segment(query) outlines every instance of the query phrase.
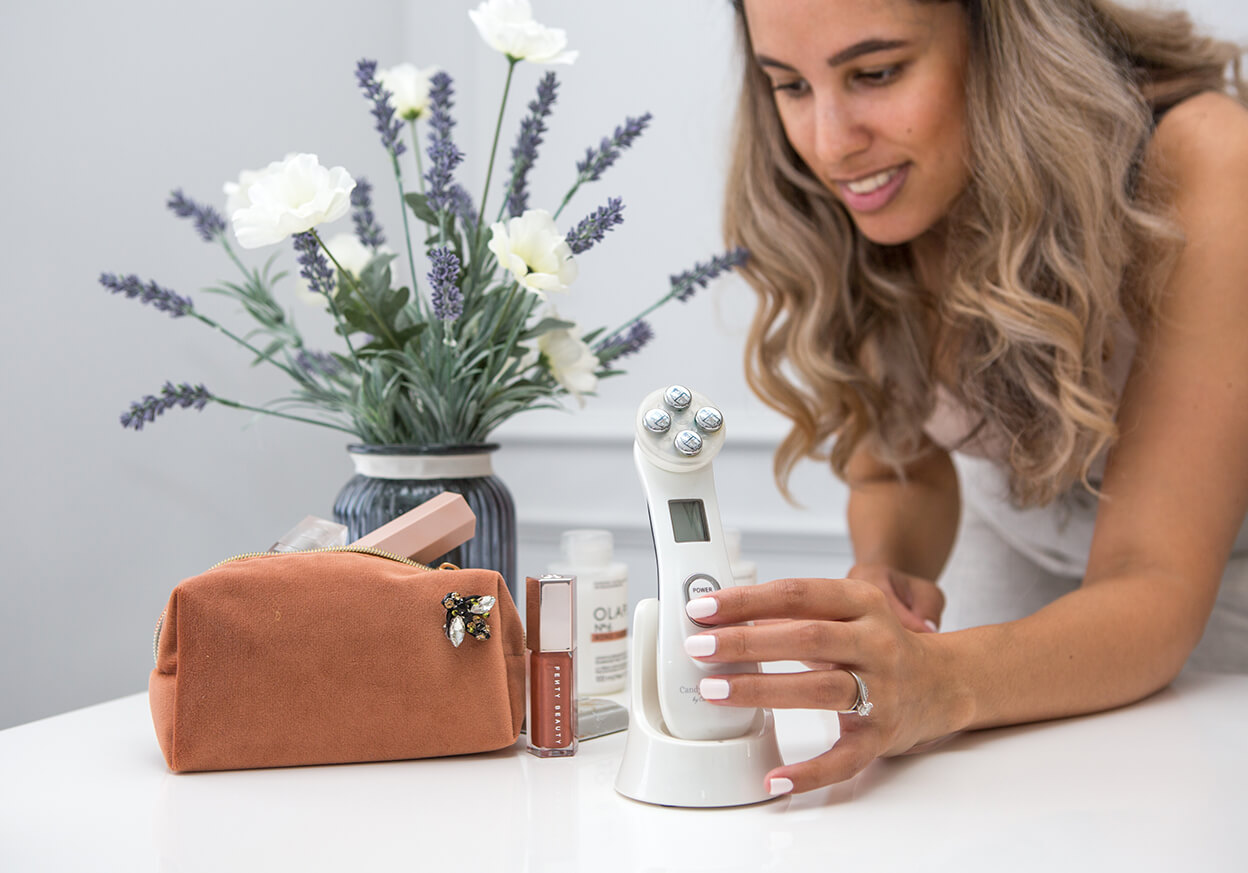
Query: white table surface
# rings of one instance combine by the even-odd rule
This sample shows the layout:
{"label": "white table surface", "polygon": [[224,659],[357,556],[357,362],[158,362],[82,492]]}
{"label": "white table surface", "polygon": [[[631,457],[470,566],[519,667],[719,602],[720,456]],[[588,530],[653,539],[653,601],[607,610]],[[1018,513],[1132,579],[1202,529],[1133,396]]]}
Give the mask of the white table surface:
{"label": "white table surface", "polygon": [[[384,871],[662,871],[949,870],[1248,871],[1248,677],[1190,674],[1151,699],[1124,709],[1088,717],[963,735],[923,755],[876,762],[848,784],[745,808],[696,811],[648,806],[617,796],[612,786],[624,742],[623,733],[583,743],[575,758],[539,761],[517,749],[479,756],[395,763],[180,775],[167,772],[154,736],[145,695],[140,694],[0,732],[0,872],[37,871]],[[826,748],[836,723],[814,712],[778,712],[778,734],[787,761],[808,757]]]}

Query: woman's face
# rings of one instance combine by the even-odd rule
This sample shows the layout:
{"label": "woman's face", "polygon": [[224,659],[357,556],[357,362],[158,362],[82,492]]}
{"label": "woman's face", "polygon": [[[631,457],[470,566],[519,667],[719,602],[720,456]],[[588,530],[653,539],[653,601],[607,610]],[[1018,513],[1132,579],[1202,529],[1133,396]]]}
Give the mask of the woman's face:
{"label": "woman's face", "polygon": [[817,178],[843,203],[860,231],[873,242],[888,245],[917,240],[945,217],[968,182],[964,81],[968,50],[967,18],[959,2],[921,3],[911,0],[743,0],[755,60],[771,82],[777,109],[789,142]]}

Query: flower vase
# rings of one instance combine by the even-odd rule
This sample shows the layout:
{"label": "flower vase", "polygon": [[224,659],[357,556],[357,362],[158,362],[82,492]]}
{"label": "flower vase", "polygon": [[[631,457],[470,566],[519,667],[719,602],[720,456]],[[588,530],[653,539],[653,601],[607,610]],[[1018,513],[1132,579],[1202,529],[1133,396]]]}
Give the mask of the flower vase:
{"label": "flower vase", "polygon": [[508,489],[493,472],[491,455],[497,444],[428,447],[385,445],[353,445],[348,447],[356,472],[337,495],[333,509],[335,521],[348,526],[349,539],[353,541],[445,491],[461,494],[476,517],[475,536],[439,559],[466,568],[497,569],[506,582],[514,599],[517,595],[515,570],[516,556],[516,529],[514,501]]}

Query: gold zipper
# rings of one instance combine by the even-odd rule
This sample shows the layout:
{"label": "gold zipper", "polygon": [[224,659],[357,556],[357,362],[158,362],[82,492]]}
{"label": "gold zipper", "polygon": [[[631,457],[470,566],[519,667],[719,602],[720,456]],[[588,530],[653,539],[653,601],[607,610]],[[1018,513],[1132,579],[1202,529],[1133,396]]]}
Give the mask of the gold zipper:
{"label": "gold zipper", "polygon": [[[238,554],[217,563],[210,567],[209,572],[229,563],[247,558],[268,557],[290,554],[303,554],[333,552],[349,552],[370,555],[383,558],[431,572],[443,570],[459,570],[458,566],[445,561],[436,568],[383,550],[348,545],[325,547],[294,552],[254,552]],[[158,648],[159,640],[168,609],[167,604],[158,619],[153,636],[153,659],[158,665]]]}
{"label": "gold zipper", "polygon": [[428,571],[451,568],[459,569],[453,565],[447,564],[441,565],[437,568],[385,551],[366,547],[348,546],[334,546],[305,550],[296,553],[288,552],[253,552],[236,555],[221,561],[209,568],[210,571],[230,562],[255,557],[271,557],[287,554],[306,554],[332,552],[351,552],[371,555],[384,558]]}

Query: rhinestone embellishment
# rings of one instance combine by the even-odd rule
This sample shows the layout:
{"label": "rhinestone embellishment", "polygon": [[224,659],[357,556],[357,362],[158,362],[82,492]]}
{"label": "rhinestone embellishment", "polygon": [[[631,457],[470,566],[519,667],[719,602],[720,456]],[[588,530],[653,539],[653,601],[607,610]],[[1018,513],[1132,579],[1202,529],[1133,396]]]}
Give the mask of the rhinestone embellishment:
{"label": "rhinestone embellishment", "polygon": [[495,596],[486,595],[462,597],[455,591],[444,596],[441,603],[446,610],[446,619],[443,631],[454,647],[459,648],[467,635],[479,641],[489,640],[490,636],[490,628],[485,620],[496,603]]}

